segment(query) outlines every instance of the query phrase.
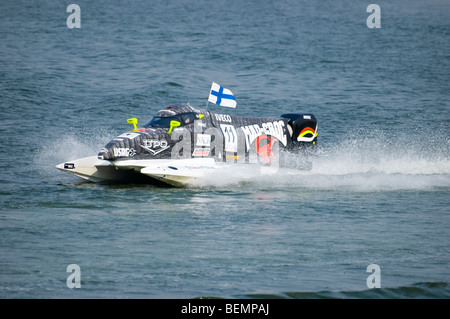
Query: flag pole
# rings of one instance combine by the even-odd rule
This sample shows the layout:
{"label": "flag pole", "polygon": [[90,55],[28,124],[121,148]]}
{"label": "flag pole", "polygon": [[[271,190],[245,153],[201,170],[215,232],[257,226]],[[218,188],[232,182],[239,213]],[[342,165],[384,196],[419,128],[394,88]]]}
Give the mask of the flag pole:
{"label": "flag pole", "polygon": [[[211,93],[211,90],[212,86],[211,84],[210,92],[208,96],[208,98],[206,106],[206,111],[208,111],[209,101],[209,97]],[[214,83],[213,81],[212,83]]]}

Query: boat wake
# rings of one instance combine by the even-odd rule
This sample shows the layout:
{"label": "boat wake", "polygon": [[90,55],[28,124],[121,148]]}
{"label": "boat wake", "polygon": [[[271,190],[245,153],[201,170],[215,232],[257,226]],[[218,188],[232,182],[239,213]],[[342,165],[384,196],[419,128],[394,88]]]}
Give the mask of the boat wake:
{"label": "boat wake", "polygon": [[[306,188],[324,190],[379,191],[406,190],[423,190],[450,187],[450,162],[449,141],[440,144],[439,149],[431,145],[421,145],[420,143],[390,142],[374,138],[352,138],[350,142],[343,142],[331,145],[320,145],[317,153],[312,159],[312,169],[308,171],[280,168],[273,174],[266,174],[256,171],[250,172],[244,168],[237,168],[233,170],[233,174],[217,172],[207,179],[199,180],[195,186],[206,187],[215,186],[220,187],[236,184],[255,187],[270,188],[282,187],[287,188]],[[302,158],[290,154],[292,164],[301,164]]]}
{"label": "boat wake", "polygon": [[[359,137],[345,139],[341,142],[336,144],[320,144],[317,152],[312,159],[312,170],[299,170],[292,168],[262,167],[257,168],[246,165],[241,165],[215,170],[196,180],[188,187],[195,188],[255,188],[259,189],[274,188],[298,188],[316,190],[382,191],[405,190],[424,190],[450,187],[450,153],[449,149],[450,141],[440,142],[438,147],[433,143],[425,144],[401,139],[394,141],[387,141],[381,138],[368,138],[360,135]],[[54,176],[55,180],[61,180],[61,174],[54,170],[54,163],[62,162],[69,159],[97,154],[99,148],[110,136],[112,132],[103,132],[96,135],[86,136],[82,138],[77,137],[73,134],[69,134],[41,147],[35,157],[35,165],[40,167],[40,172],[50,179]],[[294,166],[301,165],[304,159],[291,153],[289,160]],[[70,175],[67,179],[75,180]]]}

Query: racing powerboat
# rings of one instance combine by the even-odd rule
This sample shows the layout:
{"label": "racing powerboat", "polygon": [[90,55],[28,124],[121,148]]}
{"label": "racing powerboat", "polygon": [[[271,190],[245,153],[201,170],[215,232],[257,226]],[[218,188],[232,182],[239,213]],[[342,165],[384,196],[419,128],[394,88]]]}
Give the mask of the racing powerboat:
{"label": "racing powerboat", "polygon": [[[277,168],[302,164],[300,168],[310,167],[309,156],[317,144],[318,125],[315,116],[309,113],[290,113],[275,117],[239,117],[193,107],[189,103],[168,106],[158,112],[140,128],[135,117],[126,121],[133,125],[133,129],[116,137],[108,143],[97,155],[68,161],[57,165],[58,169],[92,182],[117,182],[146,183],[180,187],[187,186],[206,176],[211,177],[218,171],[233,174],[235,167],[245,167],[251,170],[263,168],[265,172],[277,173]],[[293,162],[292,155],[302,160]]]}

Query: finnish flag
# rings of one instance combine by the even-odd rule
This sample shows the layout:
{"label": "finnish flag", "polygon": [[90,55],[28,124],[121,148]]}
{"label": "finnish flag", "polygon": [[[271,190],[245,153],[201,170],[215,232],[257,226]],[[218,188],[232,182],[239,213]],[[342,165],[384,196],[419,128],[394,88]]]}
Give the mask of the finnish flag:
{"label": "finnish flag", "polygon": [[229,90],[225,88],[214,82],[212,82],[212,84],[208,101],[216,104],[222,106],[226,107],[235,108],[236,106],[236,100],[232,92]]}

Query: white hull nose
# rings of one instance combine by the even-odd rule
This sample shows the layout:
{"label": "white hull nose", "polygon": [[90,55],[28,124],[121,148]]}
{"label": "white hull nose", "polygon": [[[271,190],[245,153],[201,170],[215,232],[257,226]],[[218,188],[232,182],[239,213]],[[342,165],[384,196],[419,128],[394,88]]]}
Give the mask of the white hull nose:
{"label": "white hull nose", "polygon": [[88,181],[95,182],[136,182],[161,183],[173,186],[180,187],[186,186],[203,174],[205,169],[209,171],[216,168],[215,162],[212,158],[198,159],[188,159],[171,161],[163,160],[128,160],[111,162],[106,160],[101,160],[96,156],[91,156],[61,163],[56,166],[58,169],[71,174]]}
{"label": "white hull nose", "polygon": [[89,181],[96,182],[109,181],[120,180],[120,172],[117,171],[112,162],[98,159],[97,156],[92,156],[88,157],[82,158],[62,163],[57,165],[56,168],[68,173],[72,174],[76,176]]}

